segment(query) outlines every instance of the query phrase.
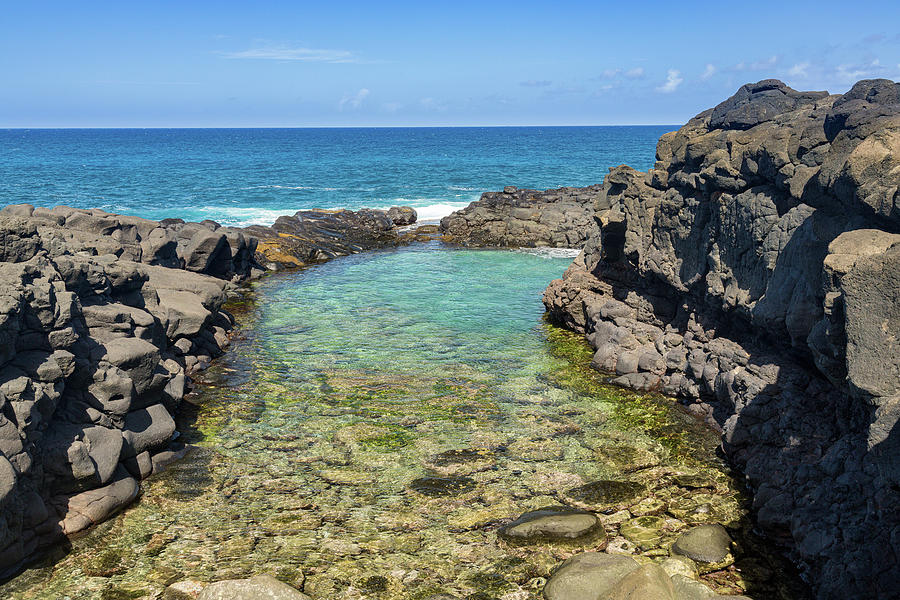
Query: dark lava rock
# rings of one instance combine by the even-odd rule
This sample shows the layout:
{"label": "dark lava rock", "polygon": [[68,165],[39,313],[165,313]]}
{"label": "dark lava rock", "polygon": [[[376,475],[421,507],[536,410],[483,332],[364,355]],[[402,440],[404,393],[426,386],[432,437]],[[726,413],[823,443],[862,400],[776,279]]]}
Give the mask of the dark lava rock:
{"label": "dark lava rock", "polygon": [[606,547],[607,538],[604,528],[597,517],[590,512],[565,506],[552,506],[525,513],[514,521],[500,528],[497,533],[500,539],[514,544],[559,543],[573,543],[596,542],[598,546]]}
{"label": "dark lava rock", "polygon": [[619,510],[637,501],[646,491],[646,487],[641,483],[630,481],[604,480],[597,480],[569,490],[563,494],[563,498],[566,502],[585,509],[603,512]]}
{"label": "dark lava rock", "polygon": [[632,558],[622,555],[613,555],[596,552],[587,552],[573,556],[562,563],[555,571],[544,588],[543,593],[546,600],[601,600],[626,576],[639,568],[639,564]]}
{"label": "dark lava rock", "polygon": [[[595,349],[594,368],[621,376],[613,382],[636,389],[658,388],[722,431],[723,451],[757,493],[752,503],[758,526],[772,538],[786,541],[819,598],[896,598],[900,510],[873,510],[872,506],[896,506],[900,481],[900,305],[896,300],[900,291],[900,84],[890,80],[861,80],[843,95],[796,91],[773,79],[748,84],[727,100],[659,139],[655,167],[645,172],[617,166],[595,193],[593,227],[580,255],[543,295],[550,320],[584,334]],[[504,231],[488,205],[446,225],[468,238],[488,238]],[[691,490],[708,487],[704,481],[687,479],[675,484]]]}
{"label": "dark lava rock", "polygon": [[482,195],[481,199],[442,219],[440,227],[447,241],[466,246],[533,247],[580,248],[584,243],[592,226],[593,204],[599,197],[600,186],[585,188],[565,188],[543,191],[524,189],[507,186],[503,192],[489,192]]}
{"label": "dark lava rock", "polygon": [[377,248],[394,247],[404,243],[393,220],[389,216],[387,211],[374,209],[361,209],[356,211],[344,210],[309,210],[299,211],[291,216],[280,216],[271,227],[254,225],[241,230],[258,240],[256,259],[263,265],[271,269],[300,266]]}
{"label": "dark lava rock", "polygon": [[732,540],[724,527],[718,524],[709,524],[695,527],[682,534],[672,546],[672,553],[685,556],[699,563],[714,564],[724,562],[730,553]]}
{"label": "dark lava rock", "polygon": [[387,215],[392,221],[395,226],[403,226],[410,225],[416,222],[417,218],[417,213],[413,208],[405,206],[400,207],[392,207],[387,211]]}
{"label": "dark lava rock", "polygon": [[475,485],[475,481],[469,477],[457,476],[445,477],[428,476],[416,479],[410,483],[410,489],[427,496],[435,497],[452,496],[459,495],[474,489]]}

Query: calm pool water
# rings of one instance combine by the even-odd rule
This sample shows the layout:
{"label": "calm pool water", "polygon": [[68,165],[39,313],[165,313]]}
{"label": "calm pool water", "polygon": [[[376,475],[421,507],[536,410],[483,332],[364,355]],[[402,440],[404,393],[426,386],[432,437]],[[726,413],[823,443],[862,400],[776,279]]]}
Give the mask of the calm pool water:
{"label": "calm pool water", "polygon": [[[0,587],[0,596],[15,598],[159,598],[167,584],[184,579],[209,581],[270,572],[318,599],[423,598],[439,591],[470,599],[536,600],[551,568],[578,549],[543,546],[509,548],[497,541],[496,527],[525,511],[558,503],[564,491],[597,479],[632,480],[646,489],[628,508],[603,515],[613,550],[652,560],[666,555],[667,544],[692,523],[722,522],[739,529],[745,525],[740,496],[725,466],[715,456],[716,436],[697,427],[669,404],[608,387],[585,365],[591,354],[579,338],[542,322],[541,294],[550,279],[560,276],[572,258],[544,253],[456,250],[433,243],[345,258],[257,282],[248,302],[234,306],[242,326],[230,352],[211,368],[181,415],[180,430],[196,449],[161,475],[145,481],[140,502],[73,543],[71,548]],[[649,543],[637,544],[622,525],[649,513],[662,515]],[[733,570],[707,577],[711,586],[735,593],[741,576]],[[764,559],[748,548],[748,560],[767,568]]]}

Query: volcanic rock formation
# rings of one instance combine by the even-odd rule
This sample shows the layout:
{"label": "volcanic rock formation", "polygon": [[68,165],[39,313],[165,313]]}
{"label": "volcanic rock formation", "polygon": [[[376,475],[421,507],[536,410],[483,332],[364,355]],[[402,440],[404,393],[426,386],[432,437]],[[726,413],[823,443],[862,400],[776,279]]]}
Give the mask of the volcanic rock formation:
{"label": "volcanic rock formation", "polygon": [[641,390],[657,390],[677,398],[723,430],[723,445],[752,488],[758,525],[790,546],[820,598],[896,598],[900,561],[900,340],[900,84],[885,80],[860,81],[845,95],[796,91],[773,79],[743,86],[736,95],[659,139],[656,167],[645,173],[624,166],[612,169],[595,195],[593,221],[585,248],[563,277],[549,285],[543,299],[552,319],[584,334],[596,350],[594,367],[615,374],[614,383]]}

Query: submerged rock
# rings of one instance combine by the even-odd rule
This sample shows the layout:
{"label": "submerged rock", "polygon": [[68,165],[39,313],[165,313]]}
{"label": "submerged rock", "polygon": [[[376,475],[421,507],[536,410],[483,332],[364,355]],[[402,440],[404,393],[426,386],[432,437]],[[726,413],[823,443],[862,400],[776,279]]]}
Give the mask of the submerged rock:
{"label": "submerged rock", "polygon": [[603,512],[614,512],[638,501],[647,490],[643,484],[631,481],[605,480],[597,480],[569,490],[562,494],[563,500],[581,508]]}
{"label": "submerged rock", "polygon": [[198,600],[310,600],[309,596],[302,593],[288,585],[268,575],[258,575],[248,579],[219,581],[208,586],[198,595]]}
{"label": "submerged rock", "polygon": [[647,564],[629,573],[618,582],[614,586],[603,598],[607,600],[676,600],[675,589],[673,582],[662,568],[655,564]]}
{"label": "submerged rock", "polygon": [[674,543],[671,550],[673,554],[685,556],[700,564],[701,570],[705,572],[724,568],[735,561],[731,553],[732,540],[725,528],[718,524],[709,524],[695,527],[682,534]]}
{"label": "submerged rock", "polygon": [[623,523],[620,527],[620,532],[622,536],[645,551],[658,545],[662,539],[662,531],[666,524],[665,520],[660,517],[647,515]]}
{"label": "submerged rock", "polygon": [[492,468],[496,463],[496,459],[493,453],[486,450],[474,449],[464,449],[460,450],[450,450],[431,456],[425,460],[425,466],[431,470],[443,476],[466,475]]}
{"label": "submerged rock", "polygon": [[410,484],[410,489],[427,496],[435,497],[454,496],[462,494],[472,490],[475,486],[475,481],[469,477],[459,476],[446,477],[428,476],[413,480]]}
{"label": "submerged rock", "polygon": [[620,555],[613,555],[596,552],[587,552],[573,556],[565,561],[556,569],[544,588],[543,593],[546,600],[603,600],[612,589],[626,576],[639,568],[639,564],[631,557]]}
{"label": "submerged rock", "polygon": [[512,522],[500,528],[497,533],[499,539],[514,544],[565,543],[593,543],[600,551],[606,544],[606,534],[602,524],[596,516],[586,511],[563,506],[551,506],[525,513]]}

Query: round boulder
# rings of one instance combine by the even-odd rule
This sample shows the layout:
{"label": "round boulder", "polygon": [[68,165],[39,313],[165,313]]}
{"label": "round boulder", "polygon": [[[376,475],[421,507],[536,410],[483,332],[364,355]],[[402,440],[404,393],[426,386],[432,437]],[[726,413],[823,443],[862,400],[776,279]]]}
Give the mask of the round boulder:
{"label": "round boulder", "polygon": [[605,597],[626,576],[639,568],[639,564],[631,557],[622,555],[613,555],[597,552],[587,552],[573,556],[562,563],[553,574],[542,591],[546,600],[598,600]]}
{"label": "round boulder", "polygon": [[695,527],[682,534],[674,543],[671,550],[672,554],[685,556],[698,563],[702,572],[707,572],[724,568],[735,561],[731,553],[732,540],[723,526],[718,524],[708,524]]}
{"label": "round boulder", "polygon": [[520,545],[542,543],[595,543],[599,546],[605,547],[607,539],[606,533],[598,518],[590,512],[565,506],[552,506],[525,513],[514,521],[500,528],[497,533],[500,539],[509,543]]}

